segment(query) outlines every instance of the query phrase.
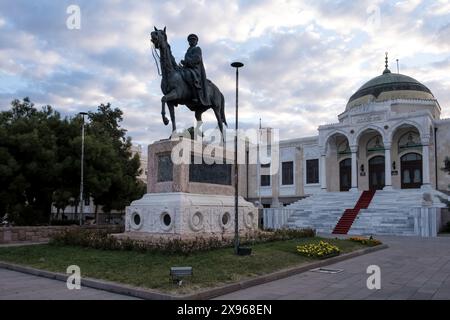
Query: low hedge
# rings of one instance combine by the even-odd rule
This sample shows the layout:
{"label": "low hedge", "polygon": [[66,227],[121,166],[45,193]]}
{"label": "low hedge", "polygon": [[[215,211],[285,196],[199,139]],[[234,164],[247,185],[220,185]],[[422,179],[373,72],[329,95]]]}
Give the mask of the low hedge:
{"label": "low hedge", "polygon": [[358,242],[364,245],[370,246],[374,246],[381,245],[382,243],[381,241],[374,239],[371,237],[367,239],[368,238],[360,237],[352,237],[348,239],[351,241]]}
{"label": "low hedge", "polygon": [[[117,239],[103,231],[79,230],[67,230],[52,237],[50,241],[50,245],[66,245],[87,247],[106,250],[120,250],[146,252],[159,252],[167,254],[188,254],[196,252],[228,247],[234,247],[234,238],[229,238],[207,237],[209,238],[199,237],[188,240],[159,238],[148,240]],[[258,232],[249,233],[240,238],[241,245],[252,245],[260,243],[291,240],[315,236],[315,230],[309,229],[298,229],[292,230],[284,229],[270,232]]]}

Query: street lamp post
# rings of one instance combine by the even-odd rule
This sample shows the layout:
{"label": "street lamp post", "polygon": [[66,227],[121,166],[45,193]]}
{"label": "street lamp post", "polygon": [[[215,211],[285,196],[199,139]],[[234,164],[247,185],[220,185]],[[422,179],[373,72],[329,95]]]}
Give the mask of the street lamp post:
{"label": "street lamp post", "polygon": [[84,179],[84,145],[85,133],[84,122],[84,118],[87,113],[85,112],[81,112],[79,113],[82,117],[82,135],[81,156],[81,169],[80,190],[80,212],[79,223],[81,227],[83,221],[84,207],[83,201],[84,201],[83,197]]}
{"label": "street lamp post", "polygon": [[237,145],[238,141],[238,97],[239,75],[239,69],[245,65],[240,62],[234,62],[230,65],[236,69],[236,105],[235,128],[235,152],[234,156],[235,174],[235,240],[234,238],[235,246],[235,254],[238,254],[239,248],[239,236],[238,215],[238,195],[239,197],[238,188],[238,162],[237,164],[238,157],[237,153],[238,149]]}

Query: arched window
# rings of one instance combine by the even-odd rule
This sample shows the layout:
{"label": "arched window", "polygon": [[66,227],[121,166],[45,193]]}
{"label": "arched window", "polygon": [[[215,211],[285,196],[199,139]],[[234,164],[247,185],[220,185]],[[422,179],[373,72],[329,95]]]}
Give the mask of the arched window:
{"label": "arched window", "polygon": [[422,170],[422,156],[417,153],[409,153],[401,156],[401,185],[402,189],[412,189],[421,188],[423,179]]}
{"label": "arched window", "polygon": [[385,186],[385,157],[383,156],[375,156],[369,160],[369,186],[370,190],[382,190]]}
{"label": "arched window", "polygon": [[413,148],[420,149],[422,146],[420,136],[418,132],[414,131],[408,131],[400,137],[398,144],[398,151],[399,153],[407,149],[415,149]]}
{"label": "arched window", "polygon": [[383,142],[381,135],[378,134],[369,140],[367,144],[367,151],[369,152],[380,151],[384,151],[384,147]]}
{"label": "arched window", "polygon": [[351,158],[348,158],[343,160],[339,163],[340,171],[340,191],[349,191],[351,188]]}

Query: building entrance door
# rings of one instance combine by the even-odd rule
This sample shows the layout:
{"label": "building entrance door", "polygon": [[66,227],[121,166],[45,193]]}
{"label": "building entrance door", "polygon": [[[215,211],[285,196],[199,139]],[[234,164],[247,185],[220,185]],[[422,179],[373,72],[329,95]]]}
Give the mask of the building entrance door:
{"label": "building entrance door", "polygon": [[340,165],[340,191],[349,191],[351,188],[351,160],[349,157],[348,159],[342,160],[339,165]]}
{"label": "building entrance door", "polygon": [[382,190],[385,186],[385,158],[382,156],[378,156],[371,158],[369,161],[369,189],[372,190]]}
{"label": "building entrance door", "polygon": [[401,157],[401,182],[402,180],[401,187],[403,189],[416,189],[421,187],[423,182],[422,173],[422,155],[415,153],[410,153]]}

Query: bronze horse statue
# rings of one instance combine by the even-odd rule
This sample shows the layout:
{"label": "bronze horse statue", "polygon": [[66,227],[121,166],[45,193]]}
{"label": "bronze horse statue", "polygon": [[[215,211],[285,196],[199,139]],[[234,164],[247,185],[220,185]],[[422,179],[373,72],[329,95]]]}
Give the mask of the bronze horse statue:
{"label": "bronze horse statue", "polygon": [[186,105],[191,111],[195,112],[195,117],[198,123],[202,121],[202,114],[207,110],[211,108],[214,112],[218,125],[223,137],[223,124],[227,125],[225,117],[225,100],[223,95],[214,83],[207,79],[207,94],[211,105],[202,105],[200,99],[196,99],[196,94],[195,90],[185,79],[182,74],[183,68],[177,64],[172,54],[170,46],[167,41],[166,28],[159,30],[155,27],[153,32],[151,32],[151,40],[155,48],[160,51],[160,61],[162,77],[161,88],[164,95],[161,100],[162,104],[162,108],[161,113],[164,124],[168,126],[169,122],[166,116],[165,105],[167,104],[169,111],[172,124],[172,131],[176,132],[176,125],[174,108],[179,105]]}

